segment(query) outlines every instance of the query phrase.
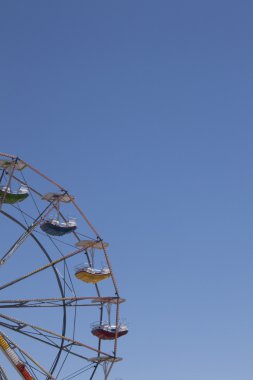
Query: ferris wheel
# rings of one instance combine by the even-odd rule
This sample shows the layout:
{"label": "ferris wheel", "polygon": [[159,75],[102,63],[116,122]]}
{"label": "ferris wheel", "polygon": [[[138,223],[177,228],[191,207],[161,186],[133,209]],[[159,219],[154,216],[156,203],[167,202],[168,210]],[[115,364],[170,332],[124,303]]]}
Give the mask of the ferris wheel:
{"label": "ferris wheel", "polygon": [[74,196],[57,183],[22,159],[5,153],[0,153],[0,219],[1,233],[0,270],[0,380],[7,380],[19,378],[27,380],[42,380],[56,379],[61,380],[102,378],[108,379],[113,365],[122,359],[118,356],[118,339],[128,333],[128,328],[125,322],[120,319],[120,305],[125,301],[120,295],[108,254],[108,243],[103,240],[77,203]]}

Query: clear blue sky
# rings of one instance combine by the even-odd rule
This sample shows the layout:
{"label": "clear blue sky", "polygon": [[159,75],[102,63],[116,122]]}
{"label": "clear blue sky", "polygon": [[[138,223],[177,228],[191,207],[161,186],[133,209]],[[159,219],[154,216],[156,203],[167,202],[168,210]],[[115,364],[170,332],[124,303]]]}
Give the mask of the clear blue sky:
{"label": "clear blue sky", "polygon": [[20,156],[52,177],[76,195],[79,202],[103,237],[111,243],[111,258],[122,296],[129,300],[121,309],[129,323],[130,335],[121,339],[119,354],[126,359],[115,368],[112,377],[127,380],[168,380],[251,380],[253,374],[252,281],[253,261],[253,204],[252,125],[253,55],[252,48],[253,26],[252,21],[253,3],[249,1],[182,1],[142,0],[114,1],[72,1],[58,0],[29,1],[11,0],[0,4],[0,95],[1,151]]}

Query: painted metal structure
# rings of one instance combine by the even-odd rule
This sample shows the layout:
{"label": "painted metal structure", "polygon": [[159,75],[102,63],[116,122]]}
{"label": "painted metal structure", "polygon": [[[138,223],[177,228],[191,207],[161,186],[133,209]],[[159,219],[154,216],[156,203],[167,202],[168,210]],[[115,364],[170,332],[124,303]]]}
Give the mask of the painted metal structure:
{"label": "painted metal structure", "polygon": [[[26,380],[42,380],[56,379],[60,380],[101,378],[101,370],[105,380],[108,379],[114,364],[120,360],[118,356],[118,338],[128,332],[127,326],[120,323],[120,304],[124,302],[120,295],[109,257],[108,246],[72,196],[67,190],[31,165],[18,157],[0,152],[0,220],[2,232],[2,250],[0,256],[0,330],[0,349],[4,355],[0,359],[0,379],[7,380],[13,378],[13,368],[18,376]],[[96,320],[94,314],[99,314],[99,321],[90,330],[88,321]],[[95,259],[105,260],[101,269],[95,268]],[[66,216],[65,208],[75,216],[78,220]],[[108,315],[108,322],[103,322],[106,311]]]}

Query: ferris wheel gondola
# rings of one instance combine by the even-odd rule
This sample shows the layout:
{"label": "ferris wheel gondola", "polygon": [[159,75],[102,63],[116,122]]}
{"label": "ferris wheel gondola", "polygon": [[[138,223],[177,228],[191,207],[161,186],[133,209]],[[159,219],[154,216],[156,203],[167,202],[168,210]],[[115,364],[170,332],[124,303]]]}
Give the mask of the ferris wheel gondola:
{"label": "ferris wheel gondola", "polygon": [[44,221],[40,227],[43,231],[50,235],[55,236],[62,236],[67,234],[76,230],[77,226],[76,220],[74,218],[70,218],[67,220],[60,221],[60,202],[68,203],[75,198],[66,193],[48,193],[41,198],[50,202],[55,202],[55,207],[57,211],[57,216]]}
{"label": "ferris wheel gondola", "polygon": [[15,170],[21,171],[25,168],[25,164],[22,162],[16,161],[0,160],[0,167],[2,171],[0,178],[0,182],[2,181],[5,174],[6,174],[7,179],[6,184],[0,187],[0,202],[3,203],[13,204],[15,203],[24,201],[29,195],[29,191],[27,187],[22,185],[21,185],[17,191],[13,191],[11,188],[12,178],[13,180],[13,174]]}
{"label": "ferris wheel gondola", "polygon": [[111,314],[112,306],[115,304],[120,305],[118,304],[122,303],[126,301],[123,299],[111,299],[107,300],[105,299],[102,303],[102,308],[104,305],[107,311],[108,319],[109,320],[96,322],[91,324],[92,334],[100,339],[107,340],[112,340],[118,337],[118,338],[127,334],[128,332],[128,328],[126,323],[119,321],[118,320],[117,324],[112,324],[111,319]]}
{"label": "ferris wheel gondola", "polygon": [[90,250],[91,260],[90,266],[87,262],[85,265],[80,265],[76,268],[75,277],[87,283],[91,283],[94,284],[106,279],[110,277],[111,275],[110,270],[108,267],[104,266],[100,269],[95,269],[94,264],[95,250],[103,250],[104,247],[108,248],[109,244],[105,242],[97,241],[83,240],[76,243],[77,248],[78,247],[82,247],[86,250]]}

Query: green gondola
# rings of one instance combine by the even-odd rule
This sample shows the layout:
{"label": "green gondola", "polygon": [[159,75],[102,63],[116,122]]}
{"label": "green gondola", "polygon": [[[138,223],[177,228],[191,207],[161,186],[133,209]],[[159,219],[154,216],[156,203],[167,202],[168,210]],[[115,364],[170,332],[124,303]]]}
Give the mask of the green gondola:
{"label": "green gondola", "polygon": [[17,192],[13,192],[9,189],[11,188],[2,187],[0,190],[0,202],[10,204],[12,204],[23,201],[24,200],[29,196],[29,192],[28,189],[22,186],[21,186],[19,190]]}

